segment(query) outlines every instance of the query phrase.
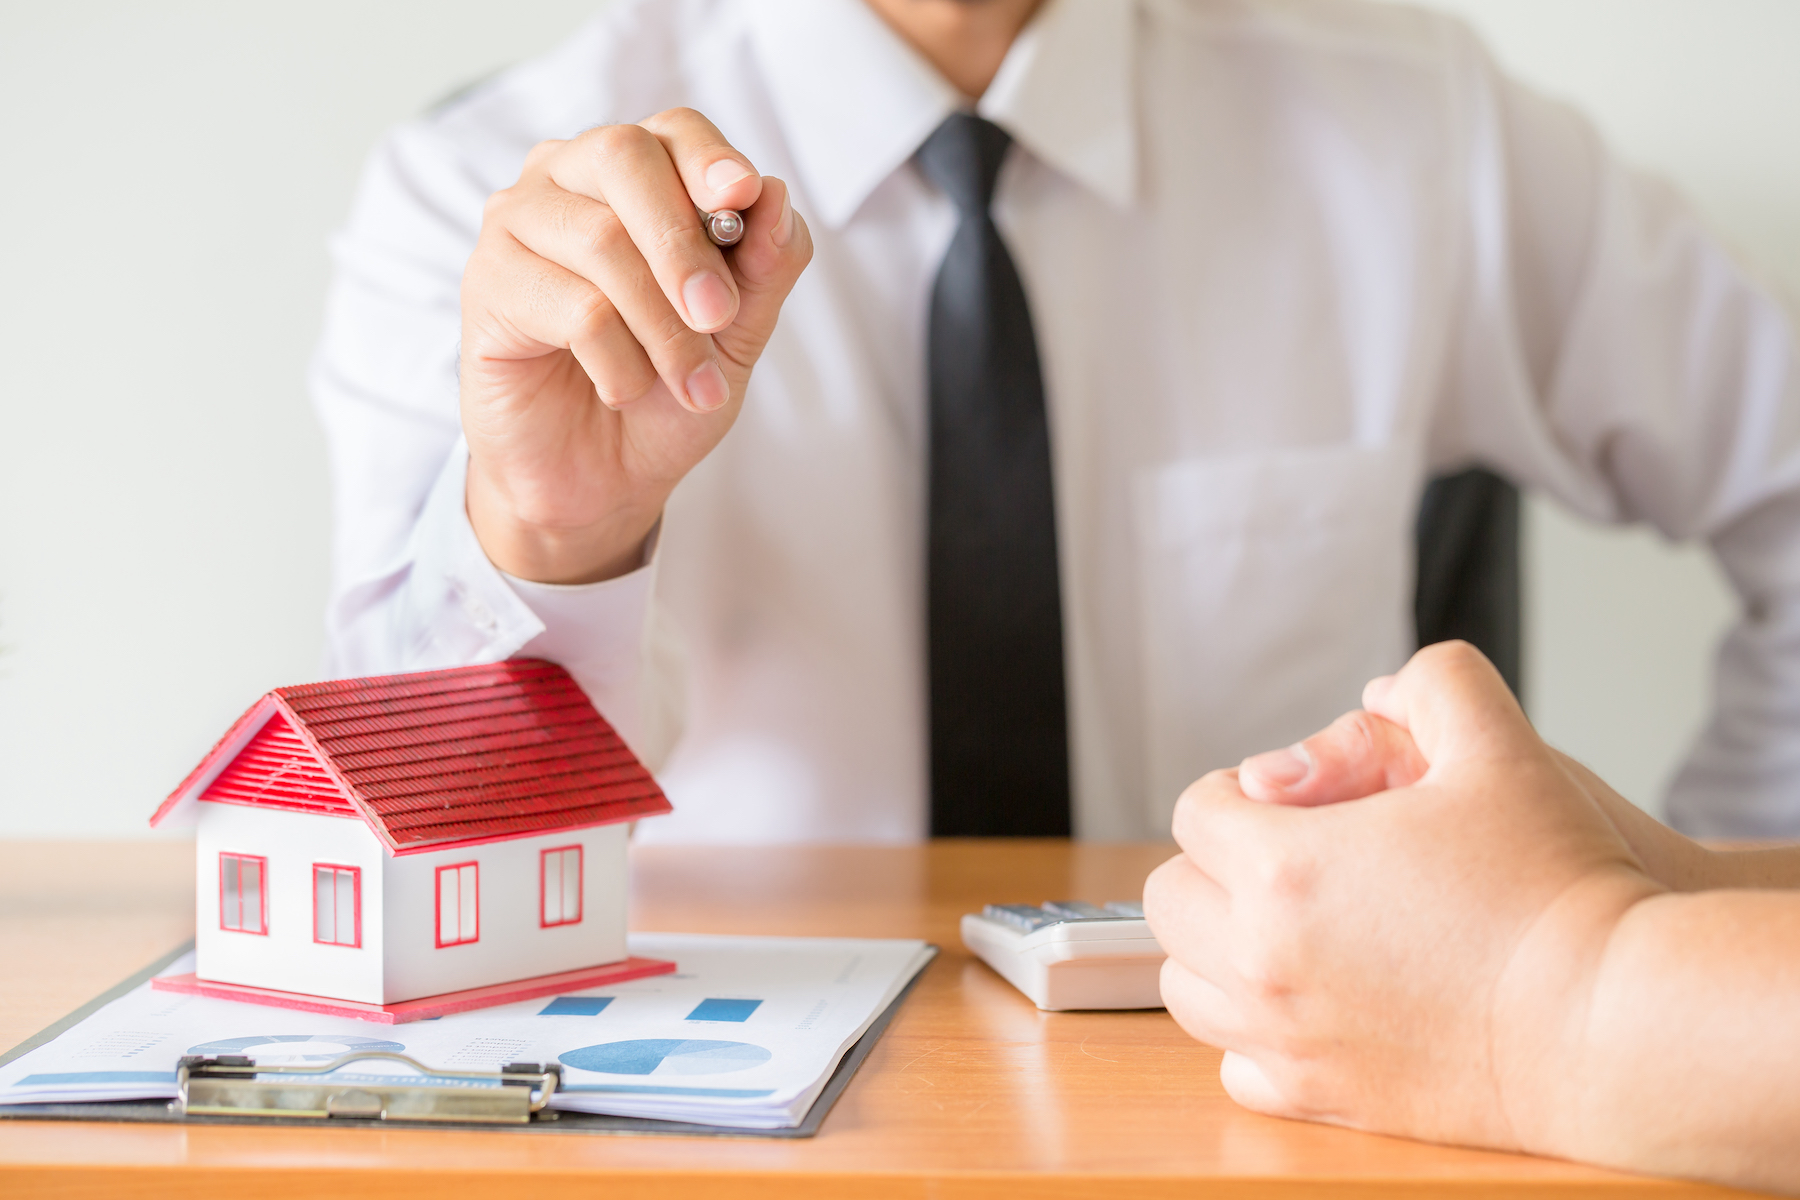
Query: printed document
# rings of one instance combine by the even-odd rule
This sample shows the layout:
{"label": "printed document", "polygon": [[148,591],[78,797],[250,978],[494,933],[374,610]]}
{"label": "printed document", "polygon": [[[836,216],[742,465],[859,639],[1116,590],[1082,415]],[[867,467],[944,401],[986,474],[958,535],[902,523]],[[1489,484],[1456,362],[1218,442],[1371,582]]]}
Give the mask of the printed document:
{"label": "printed document", "polygon": [[[932,948],[916,940],[746,937],[639,933],[630,937],[631,954],[676,961],[678,972],[396,1026],[153,989],[148,982],[113,1001],[54,1039],[0,1068],[0,1104],[134,1100],[175,1097],[176,1062],[184,1055],[242,1055],[260,1064],[317,1064],[358,1049],[401,1052],[436,1070],[494,1070],[511,1062],[561,1062],[564,1080],[552,1108],[753,1129],[787,1128],[800,1124],[844,1054],[930,959]],[[409,1070],[389,1059],[346,1066],[332,1077],[347,1084]],[[166,975],[193,971],[192,954],[168,966]]]}

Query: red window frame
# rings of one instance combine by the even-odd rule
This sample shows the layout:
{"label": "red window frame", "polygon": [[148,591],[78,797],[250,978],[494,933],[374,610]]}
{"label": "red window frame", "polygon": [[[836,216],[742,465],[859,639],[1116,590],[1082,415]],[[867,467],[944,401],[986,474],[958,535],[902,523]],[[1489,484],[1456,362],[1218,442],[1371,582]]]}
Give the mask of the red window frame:
{"label": "red window frame", "polygon": [[[315,944],[340,946],[348,948],[362,948],[362,939],[360,868],[343,864],[319,862],[312,864],[313,898],[313,940]],[[320,937],[318,914],[318,879],[320,870],[334,872],[333,883],[334,922],[342,915],[335,912],[336,889],[336,873],[350,873],[353,883],[353,941],[346,942],[341,940],[327,941]]]}
{"label": "red window frame", "polygon": [[[219,853],[219,929],[224,932],[245,933],[260,936],[269,936],[268,907],[269,881],[267,857],[224,851]],[[242,867],[239,868],[239,902],[238,907],[239,927],[226,926],[225,865],[227,858],[242,862],[253,862],[258,865],[259,883],[259,910],[257,914],[258,928],[251,929],[243,927],[242,880]]]}
{"label": "red window frame", "polygon": [[[544,849],[540,853],[540,902],[539,911],[541,928],[557,927],[581,923],[583,918],[584,880],[584,853],[581,843]],[[549,893],[548,888],[547,867],[550,854],[562,855],[572,850],[576,853],[574,858],[576,874],[575,909],[573,917],[565,914],[560,920],[552,921],[547,919]]]}
{"label": "red window frame", "polygon": [[[476,860],[438,866],[434,875],[434,935],[437,949],[479,942],[479,864]],[[459,872],[464,868],[474,868],[475,912],[475,927],[472,936],[451,941],[443,941],[442,905],[443,893],[443,874],[447,871]],[[459,928],[460,934],[460,882],[458,886]]]}

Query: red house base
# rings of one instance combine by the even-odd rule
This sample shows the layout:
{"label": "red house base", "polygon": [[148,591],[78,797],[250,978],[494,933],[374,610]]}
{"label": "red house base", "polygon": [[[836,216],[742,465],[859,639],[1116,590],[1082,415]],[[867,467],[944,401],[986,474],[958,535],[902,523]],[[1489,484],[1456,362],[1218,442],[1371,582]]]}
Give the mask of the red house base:
{"label": "red house base", "polygon": [[545,975],[385,1005],[336,999],[201,979],[194,974],[159,976],[152,979],[152,989],[192,994],[361,1019],[386,1024],[397,1024],[531,999],[582,988],[602,986],[676,971],[675,962],[633,956],[620,962],[578,970]]}

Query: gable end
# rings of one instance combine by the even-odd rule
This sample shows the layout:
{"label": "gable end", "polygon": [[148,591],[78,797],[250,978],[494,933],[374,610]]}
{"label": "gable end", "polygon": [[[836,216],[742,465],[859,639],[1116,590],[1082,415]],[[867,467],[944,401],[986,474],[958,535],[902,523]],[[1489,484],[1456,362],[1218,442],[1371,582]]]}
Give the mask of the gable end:
{"label": "gable end", "polygon": [[238,804],[349,817],[360,816],[312,748],[298,734],[285,714],[278,709],[197,798],[204,802]]}

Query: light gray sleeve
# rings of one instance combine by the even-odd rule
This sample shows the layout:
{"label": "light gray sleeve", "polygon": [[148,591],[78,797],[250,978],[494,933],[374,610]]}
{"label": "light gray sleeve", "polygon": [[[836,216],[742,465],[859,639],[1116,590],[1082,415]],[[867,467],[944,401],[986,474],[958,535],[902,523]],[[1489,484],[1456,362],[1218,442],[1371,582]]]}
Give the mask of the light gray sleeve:
{"label": "light gray sleeve", "polygon": [[1455,105],[1461,131],[1461,285],[1458,320],[1431,452],[1436,463],[1478,459],[1596,521],[1648,523],[1672,540],[1706,539],[1741,599],[1742,611],[1719,656],[1715,713],[1668,799],[1673,823],[1694,834],[1800,835],[1800,371],[1795,322],[1776,294],[1735,263],[1670,187],[1620,166],[1579,116],[1504,79],[1470,40]]}

